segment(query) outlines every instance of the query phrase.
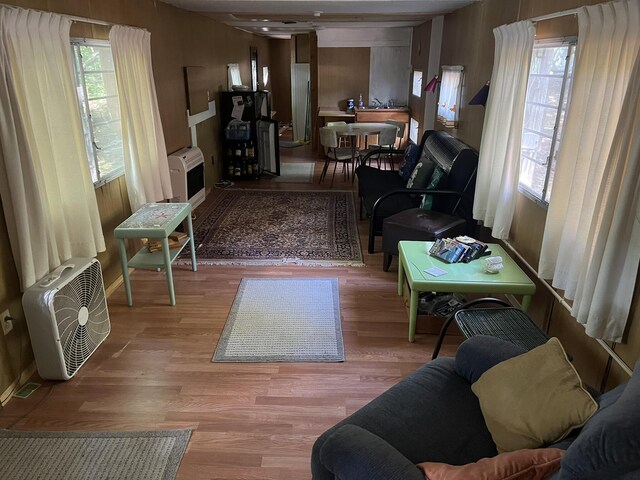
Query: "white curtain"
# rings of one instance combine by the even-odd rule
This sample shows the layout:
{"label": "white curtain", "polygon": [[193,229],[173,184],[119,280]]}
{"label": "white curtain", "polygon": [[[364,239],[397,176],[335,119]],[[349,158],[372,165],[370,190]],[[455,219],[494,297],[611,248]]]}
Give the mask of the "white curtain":
{"label": "white curtain", "polygon": [[494,28],[495,44],[495,56],[485,116],[484,126],[479,155],[479,162],[473,211],[473,217],[492,229],[493,237],[501,239],[508,238],[514,211],[520,166],[520,150],[528,77],[535,33],[535,29],[530,20]]}
{"label": "white curtain", "polygon": [[553,278],[553,286],[562,289],[566,298],[574,300],[572,314],[580,323],[585,324],[587,335],[613,341],[620,341],[626,324],[638,267],[640,248],[638,237],[638,127],[638,48],[640,44],[640,0],[631,0],[585,7],[578,10],[579,31],[572,97],[567,113],[565,130],[558,155],[556,172],[545,226],[539,271],[544,278]]}
{"label": "white curtain", "polygon": [[109,36],[115,66],[122,121],[124,152],[125,177],[131,209],[135,211],[147,203],[172,198],[172,193],[166,149],[159,112],[152,67],[150,40],[150,33],[145,30],[117,25],[111,27]]}
{"label": "white curtain", "polygon": [[85,148],[73,73],[69,32],[71,21],[59,15],[15,8],[0,7],[0,192],[12,250],[22,288],[27,288],[72,256],[92,257],[105,248],[99,213]]}
{"label": "white curtain", "polygon": [[460,99],[462,86],[463,68],[458,66],[442,66],[442,77],[440,89],[437,113],[437,118],[441,123],[450,128],[457,127],[459,103]]}

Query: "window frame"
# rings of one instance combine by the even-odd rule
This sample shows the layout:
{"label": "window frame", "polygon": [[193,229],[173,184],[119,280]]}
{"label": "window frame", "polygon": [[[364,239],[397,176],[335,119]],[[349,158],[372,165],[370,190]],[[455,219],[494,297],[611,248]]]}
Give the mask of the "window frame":
{"label": "window frame", "polygon": [[[572,72],[571,83],[571,88],[573,84],[573,75],[575,75],[575,57],[577,45],[577,36],[564,37],[536,40],[533,47],[545,48],[554,47],[567,46],[567,55],[565,59],[565,63],[558,105],[556,108],[556,115],[549,153],[547,160],[545,176],[543,187],[540,196],[534,191],[518,179],[518,191],[533,202],[546,209],[547,209],[550,203],[546,200],[547,196],[552,168],[555,164],[555,158],[559,150],[561,142],[558,142],[559,126],[562,117],[563,107],[566,97],[566,109],[564,110],[565,116],[568,109],[571,98],[571,92],[572,88],[567,91],[567,85],[569,82],[570,59],[573,54],[574,60],[574,68]],[[520,157],[523,158],[522,149],[522,139]],[[525,98],[525,109],[529,103]],[[528,79],[528,84],[531,73],[529,72]],[[518,173],[520,177],[520,170]]]}
{"label": "window frame", "polygon": [[409,128],[409,137],[415,144],[419,144],[420,123],[419,123],[417,119],[410,117]]}
{"label": "window frame", "polygon": [[[91,114],[89,97],[86,82],[85,73],[79,46],[90,46],[107,47],[112,48],[108,40],[72,37],[70,42],[72,53],[76,85],[76,89],[82,89],[82,98],[78,93],[77,97],[83,129],[83,134],[85,141],[85,147],[91,171],[95,172],[97,180],[93,182],[94,188],[98,188],[124,175],[125,174],[124,161],[124,149],[123,152],[123,165],[105,175],[101,173],[98,158],[98,150],[100,150],[95,140],[94,125]],[[105,98],[117,98],[119,103],[119,95],[104,97]],[[79,79],[82,84],[77,84]],[[104,72],[110,72],[110,70],[104,70]],[[115,67],[113,72],[115,76]]]}
{"label": "window frame", "polygon": [[[415,69],[413,70],[412,79],[412,95],[417,98],[421,98],[422,96],[422,82],[423,74],[422,70]],[[416,84],[416,74],[420,74],[420,79],[418,80],[418,84]],[[418,92],[416,95],[416,91]],[[417,85],[417,90],[416,88]]]}
{"label": "window frame", "polygon": [[[462,91],[464,84],[464,76],[465,70],[463,65],[443,65],[441,68],[442,74],[440,77],[440,86],[438,96],[436,118],[437,121],[446,128],[450,128],[457,129],[459,121],[460,111],[462,96]],[[445,85],[443,83],[445,80],[445,72],[459,72],[459,81],[455,91],[456,100],[454,105],[456,108],[453,114],[453,120],[450,121],[439,113],[443,99],[443,94]]]}

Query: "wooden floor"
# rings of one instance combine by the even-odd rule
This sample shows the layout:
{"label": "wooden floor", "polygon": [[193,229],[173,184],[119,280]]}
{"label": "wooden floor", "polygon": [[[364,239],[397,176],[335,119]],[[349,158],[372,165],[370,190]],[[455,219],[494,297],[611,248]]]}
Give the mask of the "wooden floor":
{"label": "wooden floor", "polygon": [[[415,344],[407,342],[407,316],[402,298],[396,295],[396,260],[390,272],[382,272],[382,253],[368,255],[364,247],[365,268],[200,266],[196,274],[185,267],[174,267],[177,306],[169,306],[164,273],[137,271],[132,274],[133,308],[127,307],[122,285],[108,300],[112,333],[70,382],[47,382],[27,400],[13,399],[0,413],[0,427],[24,430],[136,430],[192,428],[193,434],[179,470],[179,479],[309,479],[311,446],[319,434],[347,416],[430,359],[436,336],[418,333]],[[313,276],[338,278],[346,358],[345,363],[213,364],[210,360],[242,277],[261,277]],[[330,176],[319,186],[317,182],[323,161],[316,159],[314,184],[275,183],[268,179],[236,185],[244,188],[329,189]],[[282,161],[315,161],[307,146],[282,150]],[[442,354],[453,354],[460,337],[448,337]],[[351,182],[344,182],[338,173],[332,189],[353,189]],[[366,245],[367,221],[360,221],[361,245]],[[219,192],[214,190],[207,203]]]}

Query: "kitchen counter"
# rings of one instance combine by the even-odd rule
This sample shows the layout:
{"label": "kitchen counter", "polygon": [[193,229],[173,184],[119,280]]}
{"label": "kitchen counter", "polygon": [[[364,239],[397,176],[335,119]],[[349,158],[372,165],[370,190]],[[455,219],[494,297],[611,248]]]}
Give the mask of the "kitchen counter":
{"label": "kitchen counter", "polygon": [[355,111],[360,112],[376,112],[380,111],[387,112],[409,112],[409,108],[407,107],[394,107],[390,108],[380,107],[366,107],[364,108],[359,108]]}
{"label": "kitchen counter", "polygon": [[328,118],[326,117],[337,118],[351,118],[351,119],[355,118],[355,113],[334,109],[325,108],[321,108],[319,111],[318,116]]}

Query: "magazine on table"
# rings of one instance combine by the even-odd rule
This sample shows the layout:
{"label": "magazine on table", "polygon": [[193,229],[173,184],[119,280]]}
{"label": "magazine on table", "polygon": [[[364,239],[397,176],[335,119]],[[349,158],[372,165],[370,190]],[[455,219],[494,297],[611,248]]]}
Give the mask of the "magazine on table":
{"label": "magazine on table", "polygon": [[449,238],[437,239],[429,250],[429,254],[442,260],[448,263],[455,263],[459,262],[466,263],[486,255],[488,246],[484,243],[468,237],[461,237],[469,240],[463,242],[456,239]]}

